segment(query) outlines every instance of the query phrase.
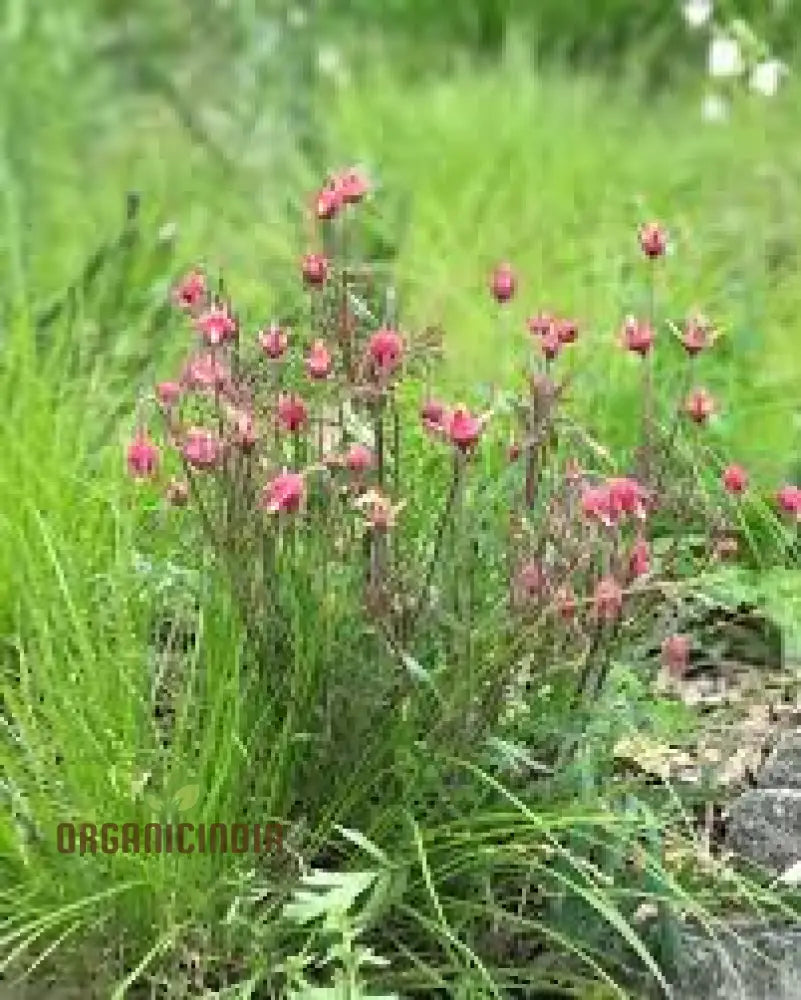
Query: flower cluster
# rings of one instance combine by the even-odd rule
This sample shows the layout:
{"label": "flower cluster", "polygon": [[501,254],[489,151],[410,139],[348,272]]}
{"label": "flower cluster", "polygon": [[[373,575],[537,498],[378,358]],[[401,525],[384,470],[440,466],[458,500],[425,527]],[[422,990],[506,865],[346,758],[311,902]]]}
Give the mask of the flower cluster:
{"label": "flower cluster", "polygon": [[[694,468],[671,468],[670,445],[660,441],[650,407],[642,428],[642,455],[603,469],[563,415],[566,380],[557,380],[559,355],[580,340],[578,320],[551,310],[532,311],[519,335],[535,346],[521,391],[483,413],[462,402],[450,403],[418,388],[417,361],[431,362],[426,340],[403,331],[377,296],[370,269],[345,258],[331,223],[338,215],[342,228],[358,224],[357,207],[369,194],[365,175],[352,169],[333,174],[316,198],[312,214],[327,253],[312,248],[301,260],[297,290],[307,306],[293,318],[250,324],[201,270],[192,270],[174,286],[173,299],[194,340],[177,374],[153,387],[152,406],[161,418],[166,455],[151,434],[142,409],[126,457],[132,478],[161,481],[168,505],[197,510],[210,542],[233,574],[253,572],[240,592],[256,604],[248,609],[255,629],[275,600],[270,589],[280,558],[325,558],[356,566],[365,586],[365,607],[399,642],[408,641],[419,619],[447,597],[454,603],[442,620],[459,620],[471,599],[469,557],[488,567],[488,579],[506,588],[492,606],[506,608],[523,642],[550,635],[598,651],[598,635],[610,642],[642,613],[656,613],[660,581],[677,574],[684,534],[676,526],[698,518],[712,524],[704,559],[725,558],[737,545],[731,514],[749,490],[749,471],[734,462],[721,469],[719,494],[710,501],[699,489]],[[658,315],[624,320],[619,343],[642,363],[644,396],[651,392],[650,361],[658,347]],[[709,392],[696,384],[671,414],[694,440],[717,409]],[[680,332],[688,374],[694,378],[698,359],[716,340],[713,323],[695,313]],[[648,268],[657,267],[671,246],[667,230],[655,220],[639,228],[639,247]],[[521,291],[514,267],[506,261],[492,271],[488,291],[497,304],[506,304]],[[675,675],[686,669],[690,645],[685,636],[669,635],[661,651],[666,670]],[[801,520],[801,488],[788,484],[776,492],[777,511],[792,524]],[[654,545],[659,520],[673,525],[673,548]],[[413,474],[405,473],[404,456],[423,447],[423,457]],[[482,527],[467,545],[471,515]],[[399,544],[409,520],[417,533]],[[426,507],[435,488],[440,512]],[[448,587],[435,584],[447,571],[454,577]],[[406,434],[412,397],[414,432]],[[441,474],[429,474],[442,453]]]}

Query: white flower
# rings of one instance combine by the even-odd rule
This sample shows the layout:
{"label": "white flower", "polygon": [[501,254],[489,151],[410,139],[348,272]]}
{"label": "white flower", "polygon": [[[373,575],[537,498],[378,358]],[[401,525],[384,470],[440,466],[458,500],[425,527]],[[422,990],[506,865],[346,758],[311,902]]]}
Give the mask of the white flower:
{"label": "white flower", "polygon": [[719,78],[739,76],[743,70],[743,60],[740,46],[737,40],[729,35],[719,34],[714,37],[710,43],[708,54],[708,70],[711,77]]}
{"label": "white flower", "polygon": [[721,122],[727,120],[729,108],[727,101],[717,93],[709,93],[705,97],[702,103],[702,117],[709,122]]}
{"label": "white flower", "polygon": [[683,6],[683,16],[688,25],[692,28],[697,28],[702,26],[708,22],[712,14],[713,7],[712,0],[686,0]]}
{"label": "white flower", "polygon": [[768,97],[774,96],[778,89],[782,76],[788,71],[786,65],[777,59],[770,59],[759,63],[752,70],[749,81],[749,85],[752,90]]}

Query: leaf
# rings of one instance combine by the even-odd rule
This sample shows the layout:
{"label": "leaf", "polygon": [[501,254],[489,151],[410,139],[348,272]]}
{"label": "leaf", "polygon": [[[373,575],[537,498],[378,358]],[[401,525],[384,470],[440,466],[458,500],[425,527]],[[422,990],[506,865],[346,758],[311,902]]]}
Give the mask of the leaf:
{"label": "leaf", "polygon": [[335,828],[349,841],[363,850],[381,863],[387,865],[391,864],[388,857],[380,848],[359,831],[344,827],[334,823]]}
{"label": "leaf", "polygon": [[198,802],[200,795],[200,789],[198,784],[184,786],[178,790],[173,797],[173,803],[179,812],[185,812],[191,810]]}
{"label": "leaf", "polygon": [[302,889],[295,890],[293,901],[284,905],[283,911],[284,916],[304,924],[320,917],[327,917],[347,912],[353,905],[358,897],[374,883],[379,873],[374,871],[361,872],[333,873],[317,871],[301,877],[301,882],[316,892]]}

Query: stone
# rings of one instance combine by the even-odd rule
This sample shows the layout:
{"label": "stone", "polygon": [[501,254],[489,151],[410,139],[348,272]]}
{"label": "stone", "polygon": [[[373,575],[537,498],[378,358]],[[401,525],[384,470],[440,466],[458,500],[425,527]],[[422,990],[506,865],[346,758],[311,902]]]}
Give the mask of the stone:
{"label": "stone", "polygon": [[793,730],[782,735],[776,747],[767,760],[758,775],[758,785],[763,788],[780,789],[801,789],[801,730]]}
{"label": "stone", "polygon": [[801,859],[801,789],[785,789],[757,788],[744,793],[730,807],[726,828],[726,841],[735,852],[760,866],[781,874]]}
{"label": "stone", "polygon": [[732,923],[723,931],[717,932],[715,940],[691,931],[683,932],[674,987],[674,997],[689,1000],[801,1000],[801,927],[770,927],[749,923]]}

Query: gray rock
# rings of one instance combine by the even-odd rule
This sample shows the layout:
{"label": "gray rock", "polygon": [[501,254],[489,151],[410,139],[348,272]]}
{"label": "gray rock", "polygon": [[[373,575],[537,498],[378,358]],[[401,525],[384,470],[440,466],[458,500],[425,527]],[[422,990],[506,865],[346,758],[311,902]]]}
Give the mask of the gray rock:
{"label": "gray rock", "polygon": [[683,936],[673,997],[683,1000],[801,1000],[801,928],[785,927],[772,929],[752,924],[731,925],[714,940],[688,931]]}
{"label": "gray rock", "polygon": [[793,730],[782,735],[775,749],[771,754],[758,775],[758,783],[760,787],[776,789],[780,788],[801,789],[801,730]]}
{"label": "gray rock", "polygon": [[801,859],[801,789],[780,789],[756,788],[740,796],[730,808],[727,826],[727,841],[734,851],[762,867],[781,873]]}

